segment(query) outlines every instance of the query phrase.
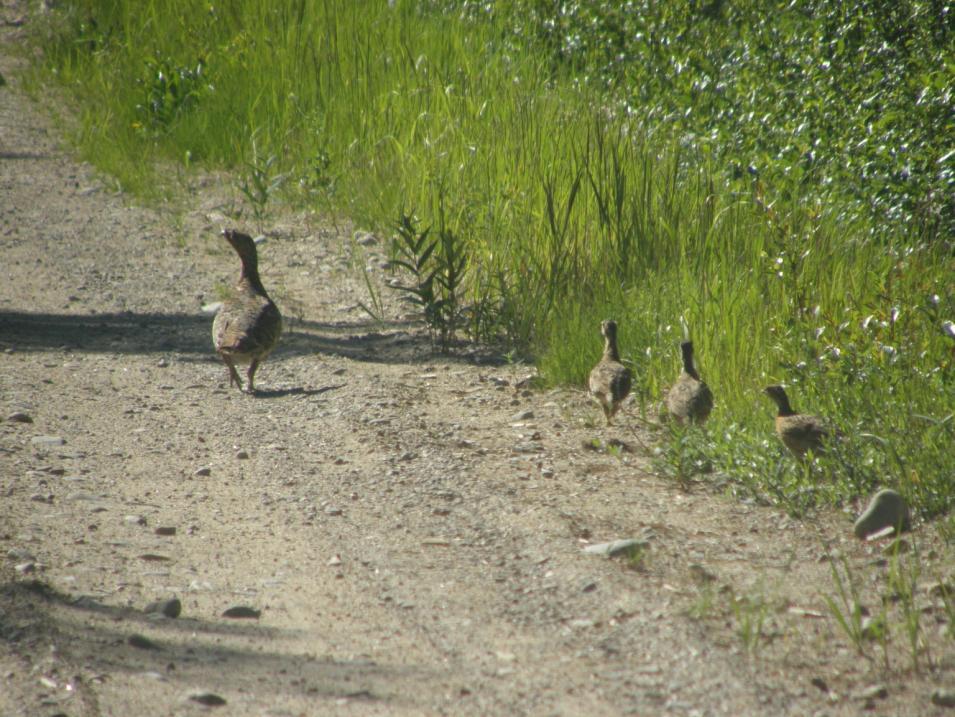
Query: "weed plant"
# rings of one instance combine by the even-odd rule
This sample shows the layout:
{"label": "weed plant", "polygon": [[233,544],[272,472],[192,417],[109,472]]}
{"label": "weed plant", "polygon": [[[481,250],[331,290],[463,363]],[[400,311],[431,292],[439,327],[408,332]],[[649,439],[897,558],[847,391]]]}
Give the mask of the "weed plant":
{"label": "weed plant", "polygon": [[[599,320],[613,317],[621,325],[621,352],[635,371],[635,406],[645,414],[679,372],[679,342],[687,325],[717,405],[705,430],[666,443],[683,481],[693,464],[705,465],[740,490],[799,513],[821,503],[846,503],[882,485],[899,489],[925,518],[949,512],[955,495],[954,342],[943,327],[955,318],[955,267],[949,227],[953,154],[943,149],[952,65],[936,55],[950,37],[950,17],[936,27],[930,3],[908,0],[902,37],[867,45],[864,3],[792,3],[747,25],[761,3],[580,3],[557,18],[550,3],[374,2],[363,0],[244,0],[214,5],[196,0],[79,0],[58,6],[38,41],[43,51],[34,86],[55,77],[78,111],[75,136],[79,151],[130,190],[156,197],[175,191],[156,168],[188,159],[189,167],[223,167],[247,174],[250,202],[261,207],[275,194],[346,216],[380,233],[392,234],[412,205],[422,227],[431,227],[455,274],[428,300],[420,279],[406,284],[443,340],[460,328],[476,339],[494,340],[535,358],[547,383],[582,383],[601,352]],[[782,452],[772,433],[770,404],[760,393],[768,382],[787,382],[797,408],[825,415],[847,435],[839,449],[803,467]],[[859,47],[871,52],[858,86],[840,86]]]}

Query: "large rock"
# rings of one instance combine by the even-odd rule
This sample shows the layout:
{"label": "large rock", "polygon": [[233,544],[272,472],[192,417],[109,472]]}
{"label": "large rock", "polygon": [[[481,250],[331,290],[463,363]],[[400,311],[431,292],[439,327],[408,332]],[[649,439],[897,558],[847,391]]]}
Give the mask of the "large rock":
{"label": "large rock", "polygon": [[867,508],[854,524],[854,533],[859,539],[864,539],[887,528],[900,529],[904,531],[910,529],[910,518],[909,509],[903,497],[895,491],[890,489],[885,489],[878,492],[871,500]]}
{"label": "large rock", "polygon": [[583,550],[586,553],[611,557],[623,556],[626,557],[637,557],[649,548],[649,542],[645,540],[635,539],[618,539],[610,542],[586,546]]}

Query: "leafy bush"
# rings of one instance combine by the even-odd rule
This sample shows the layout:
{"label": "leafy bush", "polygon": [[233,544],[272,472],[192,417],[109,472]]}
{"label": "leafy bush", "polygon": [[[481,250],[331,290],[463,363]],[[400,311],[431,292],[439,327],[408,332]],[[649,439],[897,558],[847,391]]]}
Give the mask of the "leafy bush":
{"label": "leafy bush", "polygon": [[881,234],[884,227],[917,227],[925,238],[955,237],[955,153],[952,149],[955,60],[952,50],[955,10],[934,0],[799,0],[792,2],[689,0],[662,3],[646,0],[554,3],[543,0],[520,0],[509,5],[518,44],[535,41],[549,49],[554,66],[569,65],[585,82],[605,88],[616,103],[639,118],[652,132],[664,131],[715,159],[730,177],[742,177],[744,168],[755,169],[774,194],[795,203],[839,202],[839,220],[862,214],[872,218],[871,232]]}

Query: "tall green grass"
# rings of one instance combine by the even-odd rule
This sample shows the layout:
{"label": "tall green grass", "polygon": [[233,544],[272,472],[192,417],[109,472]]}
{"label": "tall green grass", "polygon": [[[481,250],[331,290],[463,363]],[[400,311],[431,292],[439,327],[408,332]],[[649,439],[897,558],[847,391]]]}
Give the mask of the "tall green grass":
{"label": "tall green grass", "polygon": [[[391,234],[398,218],[414,211],[421,224],[452,233],[468,258],[466,294],[474,337],[504,341],[534,357],[548,383],[580,383],[600,353],[599,320],[612,316],[620,323],[623,355],[636,368],[638,404],[651,408],[678,371],[678,343],[688,334],[695,340],[702,372],[718,397],[709,428],[690,444],[739,488],[799,511],[821,502],[840,503],[885,484],[901,489],[928,517],[950,510],[955,493],[953,341],[942,332],[942,321],[955,318],[954,263],[950,246],[898,230],[877,240],[861,218],[850,224],[839,206],[783,199],[788,194],[756,181],[728,183],[691,149],[656,139],[644,120],[614,109],[613,103],[530,43],[518,46],[496,15],[465,16],[429,3],[314,0],[280,3],[239,0],[220,6],[185,0],[86,0],[62,9],[40,41],[44,51],[39,77],[55,77],[78,107],[77,146],[129,190],[156,197],[177,191],[163,167],[222,167],[242,173],[253,155],[276,157],[276,170],[287,174],[284,201],[309,204]],[[797,407],[828,414],[850,437],[835,454],[806,469],[783,455],[772,435],[770,403],[758,393],[763,384],[789,382]],[[670,454],[689,444],[682,439],[668,443]]]}

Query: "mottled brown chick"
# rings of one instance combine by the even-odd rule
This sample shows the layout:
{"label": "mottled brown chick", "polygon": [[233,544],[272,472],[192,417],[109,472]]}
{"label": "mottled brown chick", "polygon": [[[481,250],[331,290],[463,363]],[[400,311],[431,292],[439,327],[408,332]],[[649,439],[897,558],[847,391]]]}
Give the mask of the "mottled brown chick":
{"label": "mottled brown chick", "polygon": [[824,443],[830,437],[830,432],[820,417],[804,414],[799,414],[792,410],[785,389],[779,385],[765,387],[764,392],[777,404],[778,411],[775,421],[776,431],[783,443],[796,457],[802,459],[810,450],[816,453],[824,452],[825,448]]}
{"label": "mottled brown chick", "polygon": [[706,421],[713,407],[713,397],[710,388],[700,378],[695,368],[693,344],[690,340],[681,344],[683,371],[668,392],[666,402],[668,413],[681,423],[694,423],[701,424]]}
{"label": "mottled brown chick", "polygon": [[264,361],[279,341],[283,327],[281,314],[268,295],[261,282],[258,271],[256,245],[250,236],[234,230],[224,230],[223,235],[237,253],[241,261],[241,273],[232,295],[224,301],[214,320],[212,330],[215,349],[229,370],[230,384],[243,389],[241,380],[236,370],[236,364],[248,364],[246,393],[254,393],[254,375],[260,363]]}
{"label": "mottled brown chick", "polygon": [[632,380],[632,371],[620,362],[617,344],[617,324],[611,320],[604,320],[601,325],[601,331],[605,341],[603,356],[589,374],[589,387],[591,395],[598,401],[603,409],[608,425],[612,425],[612,419],[631,390]]}

